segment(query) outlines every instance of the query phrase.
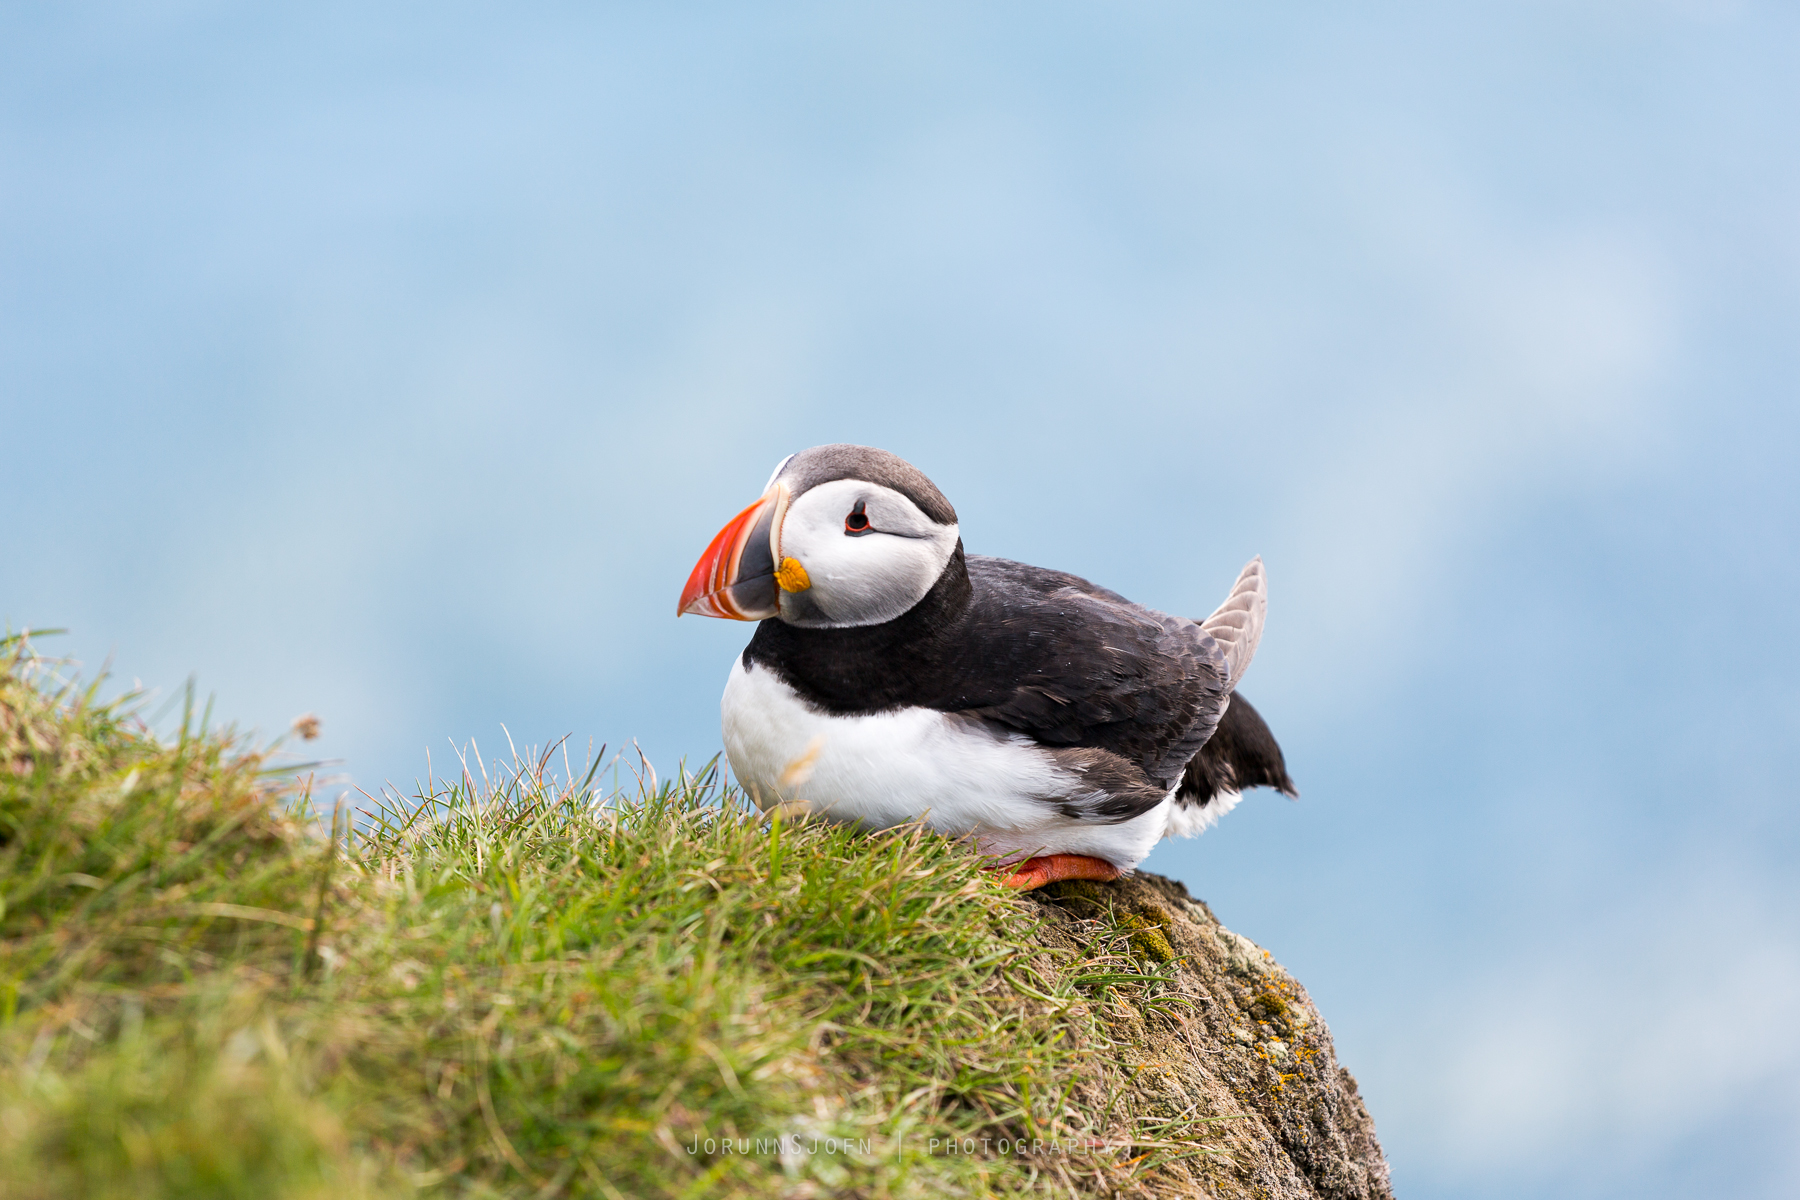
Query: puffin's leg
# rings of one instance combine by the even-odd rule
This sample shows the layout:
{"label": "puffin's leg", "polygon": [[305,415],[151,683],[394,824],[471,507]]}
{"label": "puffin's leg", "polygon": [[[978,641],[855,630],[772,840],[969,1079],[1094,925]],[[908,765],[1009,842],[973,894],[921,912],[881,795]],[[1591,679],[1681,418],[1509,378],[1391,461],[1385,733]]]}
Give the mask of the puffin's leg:
{"label": "puffin's leg", "polygon": [[1108,861],[1091,856],[1068,854],[1053,854],[1032,858],[1000,869],[1010,869],[1012,873],[1000,881],[1003,886],[1020,890],[1032,890],[1060,880],[1085,880],[1110,881],[1119,878],[1122,872]]}

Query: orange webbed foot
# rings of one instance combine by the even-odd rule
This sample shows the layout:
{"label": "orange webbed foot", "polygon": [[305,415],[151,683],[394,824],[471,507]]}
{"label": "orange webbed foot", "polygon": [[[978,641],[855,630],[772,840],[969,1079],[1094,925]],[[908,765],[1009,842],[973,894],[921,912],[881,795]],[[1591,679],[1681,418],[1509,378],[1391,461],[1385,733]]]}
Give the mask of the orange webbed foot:
{"label": "orange webbed foot", "polygon": [[1082,880],[1111,881],[1120,877],[1122,872],[1108,861],[1091,856],[1068,854],[1053,854],[1033,858],[999,868],[1012,872],[1000,881],[1003,886],[1019,890],[1032,890],[1053,882],[1064,880]]}

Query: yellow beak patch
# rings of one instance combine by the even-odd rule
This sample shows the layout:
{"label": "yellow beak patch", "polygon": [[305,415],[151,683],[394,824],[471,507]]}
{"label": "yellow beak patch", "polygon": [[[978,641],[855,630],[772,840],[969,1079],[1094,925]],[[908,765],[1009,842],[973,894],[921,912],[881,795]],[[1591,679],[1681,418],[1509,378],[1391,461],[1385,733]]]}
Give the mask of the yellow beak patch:
{"label": "yellow beak patch", "polygon": [[802,564],[794,557],[785,557],[774,575],[781,590],[789,592],[801,592],[811,587],[810,579]]}

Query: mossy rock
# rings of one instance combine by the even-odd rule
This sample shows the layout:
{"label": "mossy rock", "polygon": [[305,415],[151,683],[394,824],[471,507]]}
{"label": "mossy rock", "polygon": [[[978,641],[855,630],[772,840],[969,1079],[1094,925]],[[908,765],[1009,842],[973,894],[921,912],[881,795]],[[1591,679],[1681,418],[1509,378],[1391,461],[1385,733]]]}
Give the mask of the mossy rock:
{"label": "mossy rock", "polygon": [[1338,1200],[1391,1200],[1390,1176],[1371,1119],[1350,1073],[1338,1065],[1328,1028],[1302,987],[1262,947],[1224,927],[1205,904],[1192,898],[1180,882],[1142,872],[1111,883],[1066,880],[1031,893],[1047,919],[1038,937],[1047,945],[1103,956],[1127,944],[1133,957],[1160,970],[1185,1003],[1175,1007],[1145,996],[1118,995],[1104,1011],[1132,1074],[1139,1113],[1199,1113],[1219,1132],[1215,1150],[1164,1168],[1177,1190],[1166,1194],[1269,1200],[1329,1197]]}

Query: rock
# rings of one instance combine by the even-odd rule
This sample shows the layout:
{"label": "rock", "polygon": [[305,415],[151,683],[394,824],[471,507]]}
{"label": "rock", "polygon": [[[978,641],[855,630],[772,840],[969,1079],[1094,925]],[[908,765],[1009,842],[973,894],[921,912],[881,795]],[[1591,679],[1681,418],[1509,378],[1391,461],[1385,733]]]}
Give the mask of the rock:
{"label": "rock", "polygon": [[1120,951],[1124,944],[1143,967],[1174,973],[1159,997],[1136,988],[1099,1007],[1117,1045],[1137,1060],[1121,1063],[1140,1123],[1203,1117],[1207,1152],[1180,1157],[1160,1170],[1165,1194],[1265,1200],[1312,1198],[1379,1200],[1392,1197],[1389,1171],[1355,1081],[1337,1062],[1328,1027],[1299,983],[1254,942],[1225,928],[1204,903],[1193,899],[1180,882],[1141,872],[1112,883],[1063,882],[1031,893],[1048,920],[1037,936],[1043,944],[1079,958]]}

